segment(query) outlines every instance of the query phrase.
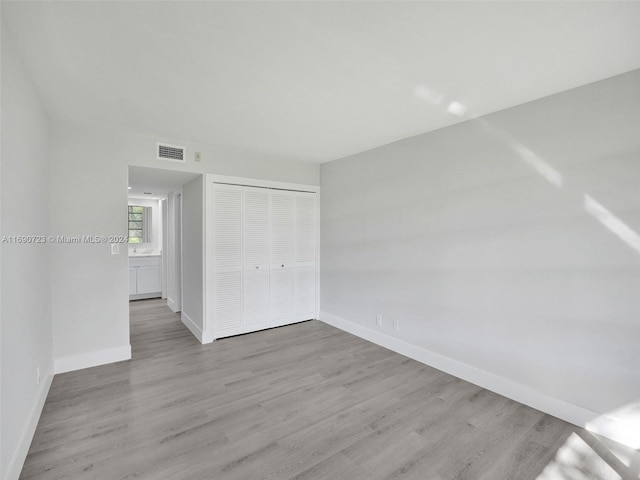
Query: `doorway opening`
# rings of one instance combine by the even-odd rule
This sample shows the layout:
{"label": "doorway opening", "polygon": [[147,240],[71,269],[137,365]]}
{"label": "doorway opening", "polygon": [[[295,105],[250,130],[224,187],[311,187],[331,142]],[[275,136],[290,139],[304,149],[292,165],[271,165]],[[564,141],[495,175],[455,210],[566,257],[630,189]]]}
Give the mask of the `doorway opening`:
{"label": "doorway opening", "polygon": [[153,299],[162,299],[162,303],[175,313],[182,312],[183,299],[183,186],[201,176],[201,174],[171,170],[144,167],[128,166],[128,204],[127,219],[128,223],[129,287],[129,302]]}

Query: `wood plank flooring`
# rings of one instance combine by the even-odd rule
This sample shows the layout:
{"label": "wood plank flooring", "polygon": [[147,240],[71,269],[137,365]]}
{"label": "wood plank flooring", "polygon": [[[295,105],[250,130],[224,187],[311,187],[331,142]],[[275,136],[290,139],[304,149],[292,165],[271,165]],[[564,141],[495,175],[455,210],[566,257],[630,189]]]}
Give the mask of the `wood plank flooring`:
{"label": "wood plank flooring", "polygon": [[55,378],[20,478],[45,480],[62,479],[219,479],[332,479],[524,480],[637,479],[638,453],[525,406],[316,321],[220,340],[202,347],[160,299],[131,302],[131,338],[134,360],[59,375]]}

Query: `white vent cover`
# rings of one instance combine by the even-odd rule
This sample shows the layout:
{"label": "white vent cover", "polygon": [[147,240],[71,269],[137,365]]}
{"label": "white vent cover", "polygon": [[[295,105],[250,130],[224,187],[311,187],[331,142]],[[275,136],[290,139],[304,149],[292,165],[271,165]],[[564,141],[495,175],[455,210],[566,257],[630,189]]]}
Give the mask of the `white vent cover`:
{"label": "white vent cover", "polygon": [[185,162],[185,148],[183,147],[165,144],[157,143],[157,158],[161,160],[168,160],[181,162]]}

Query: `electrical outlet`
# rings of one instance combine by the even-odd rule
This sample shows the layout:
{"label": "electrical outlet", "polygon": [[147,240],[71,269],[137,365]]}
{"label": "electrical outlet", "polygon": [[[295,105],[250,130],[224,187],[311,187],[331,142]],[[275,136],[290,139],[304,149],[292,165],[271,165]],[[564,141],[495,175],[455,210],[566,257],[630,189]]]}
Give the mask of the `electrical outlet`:
{"label": "electrical outlet", "polygon": [[38,366],[36,369],[36,382],[39,386],[41,377],[40,373],[40,369]]}
{"label": "electrical outlet", "polygon": [[376,323],[378,327],[382,326],[382,315],[376,315]]}
{"label": "electrical outlet", "polygon": [[396,318],[393,322],[393,329],[394,331],[398,331],[399,329],[399,322]]}
{"label": "electrical outlet", "polygon": [[196,162],[200,162],[201,160],[201,152],[195,152],[194,155],[194,159]]}

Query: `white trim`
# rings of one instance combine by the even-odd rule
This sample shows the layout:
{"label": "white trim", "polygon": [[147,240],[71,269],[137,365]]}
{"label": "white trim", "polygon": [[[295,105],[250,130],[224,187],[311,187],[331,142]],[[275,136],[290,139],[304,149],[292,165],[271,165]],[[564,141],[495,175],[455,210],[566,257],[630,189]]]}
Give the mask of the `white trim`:
{"label": "white trim", "polygon": [[[171,250],[169,258],[170,265],[172,289],[177,294],[175,300],[171,299],[174,304],[175,312],[182,311],[182,198],[183,192],[181,187],[172,193],[171,223],[170,224],[172,231],[170,235],[171,241]],[[179,268],[175,265],[179,263]]]}
{"label": "white trim", "polygon": [[321,307],[320,302],[320,283],[321,279],[320,270],[320,226],[321,228],[320,219],[320,202],[321,200],[320,193],[319,190],[316,194],[315,204],[316,212],[316,242],[315,263],[316,283],[315,281],[316,288],[315,303],[314,318],[319,320]]}
{"label": "white trim", "polygon": [[198,340],[201,344],[212,343],[214,339],[209,333],[205,331],[203,332],[191,318],[183,311],[181,314],[181,321]]}
{"label": "white trim", "polygon": [[548,395],[521,384],[433,352],[382,333],[356,323],[325,312],[320,312],[320,320],[335,327],[447,373],[561,419],[580,427],[585,427],[589,421],[601,415],[595,412]]}
{"label": "white trim", "polygon": [[4,480],[17,480],[19,477],[25,462],[38,423],[54,377],[54,362],[51,363],[48,370],[41,383],[36,395],[35,400],[29,412],[26,422],[19,439],[18,443],[8,464]]}
{"label": "white trim", "polygon": [[169,297],[167,297],[167,306],[175,313],[176,313],[180,311],[178,308],[177,304],[174,300]]}
{"label": "white trim", "polygon": [[130,301],[135,300],[150,299],[155,298],[162,298],[162,292],[153,292],[151,293],[137,294],[133,294],[129,295],[129,299]]}
{"label": "white trim", "polygon": [[212,331],[208,326],[206,314],[207,312],[207,304],[212,302],[207,302],[207,247],[208,243],[207,230],[207,207],[208,203],[207,192],[207,175],[201,175],[202,183],[201,182],[202,193],[202,219],[201,217],[202,229],[201,234],[202,270],[201,285],[202,291],[201,295],[202,303],[200,312],[201,314],[203,328],[201,333],[200,340],[202,344],[212,343],[214,339]]}
{"label": "white trim", "polygon": [[179,309],[182,310],[184,303],[184,280],[184,271],[183,267],[184,263],[183,247],[184,243],[183,226],[184,211],[183,206],[183,187],[176,191],[180,198],[180,219],[179,228],[180,244],[179,255],[180,261],[179,282],[179,297],[177,301],[179,305]]}
{"label": "white trim", "polygon": [[58,374],[92,367],[131,359],[131,345],[127,344],[119,347],[80,354],[55,359],[54,364],[54,372]]}
{"label": "white trim", "polygon": [[161,237],[160,245],[161,251],[161,298],[166,300],[168,293],[168,258],[167,251],[169,220],[169,212],[168,210],[169,202],[167,197],[159,199],[159,206],[162,220]]}
{"label": "white trim", "polygon": [[249,186],[290,190],[316,193],[320,191],[320,186],[312,185],[283,182],[249,178],[231,176],[212,174],[207,174],[207,183],[219,183],[245,186]]}
{"label": "white trim", "polygon": [[207,174],[205,177],[205,182],[204,195],[205,199],[204,218],[204,232],[205,240],[203,255],[204,272],[203,287],[204,291],[203,300],[204,303],[203,308],[204,313],[203,324],[204,329],[211,338],[215,338],[214,321],[214,302],[209,299],[209,291],[213,295],[215,269],[214,260],[215,245],[214,236],[214,222],[212,218],[214,209],[214,188],[213,175]]}
{"label": "white trim", "polygon": [[213,343],[215,339],[209,332],[204,331],[203,333],[202,344],[206,344]]}
{"label": "white trim", "polygon": [[167,304],[173,312],[177,312],[181,311],[182,269],[181,270],[182,256],[181,239],[182,235],[181,224],[181,210],[182,188],[180,188],[168,193],[167,198],[167,232],[166,243],[163,243],[163,259],[166,258],[166,294]]}

